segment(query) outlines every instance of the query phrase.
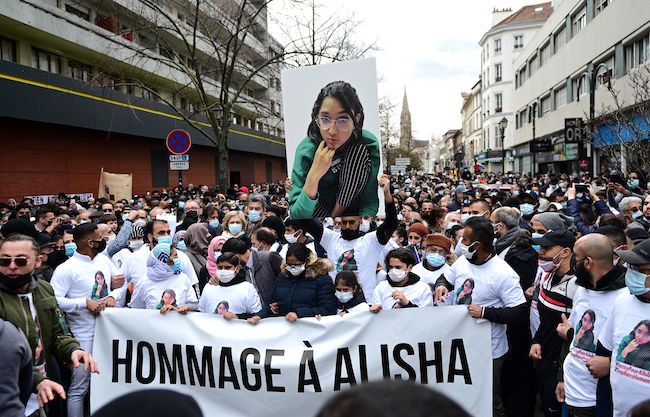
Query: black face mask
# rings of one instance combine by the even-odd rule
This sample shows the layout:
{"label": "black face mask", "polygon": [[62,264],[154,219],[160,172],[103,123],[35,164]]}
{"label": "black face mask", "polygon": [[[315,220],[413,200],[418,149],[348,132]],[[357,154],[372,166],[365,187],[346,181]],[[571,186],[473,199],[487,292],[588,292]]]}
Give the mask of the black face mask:
{"label": "black face mask", "polygon": [[55,269],[64,262],[68,259],[64,251],[56,250],[53,251],[53,252],[47,255],[47,259],[45,262],[45,264]]}
{"label": "black face mask", "polygon": [[0,285],[11,290],[15,291],[23,287],[31,282],[32,276],[32,272],[19,276],[15,278],[10,278],[4,274],[0,273]]}
{"label": "black face mask", "polygon": [[581,286],[586,287],[591,287],[591,279],[589,271],[584,267],[584,260],[581,264],[576,263],[574,267],[574,271],[576,278],[576,283]]}
{"label": "black face mask", "polygon": [[344,229],[346,230],[341,230],[341,236],[344,240],[348,240],[348,241],[356,239],[360,237],[362,233],[358,230]]}
{"label": "black face mask", "polygon": [[101,239],[101,241],[92,241],[98,244],[98,247],[96,248],[91,248],[93,251],[94,252],[97,254],[101,253],[106,249],[107,243],[104,239]]}

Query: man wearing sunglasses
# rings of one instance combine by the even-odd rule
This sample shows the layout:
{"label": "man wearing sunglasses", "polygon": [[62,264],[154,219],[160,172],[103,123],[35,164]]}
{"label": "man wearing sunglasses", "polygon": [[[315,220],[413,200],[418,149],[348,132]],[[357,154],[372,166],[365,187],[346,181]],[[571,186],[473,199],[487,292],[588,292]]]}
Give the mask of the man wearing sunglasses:
{"label": "man wearing sunglasses", "polygon": [[42,262],[38,245],[33,238],[19,234],[12,234],[0,243],[0,318],[11,322],[22,330],[29,342],[34,359],[33,385],[35,390],[28,403],[25,415],[29,416],[57,396],[66,399],[65,391],[61,385],[47,378],[45,366],[45,360],[53,355],[60,361],[69,364],[83,372],[97,372],[98,368],[90,353],[83,351],[76,339],[72,337],[63,314],[56,304],[52,287],[47,282],[37,279],[34,275],[34,271]]}

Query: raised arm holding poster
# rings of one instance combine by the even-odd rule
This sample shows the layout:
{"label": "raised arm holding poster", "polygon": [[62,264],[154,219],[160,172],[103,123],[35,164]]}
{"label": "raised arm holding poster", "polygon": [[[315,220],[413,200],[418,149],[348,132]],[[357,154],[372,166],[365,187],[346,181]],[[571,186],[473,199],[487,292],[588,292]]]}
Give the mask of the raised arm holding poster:
{"label": "raised arm holding poster", "polygon": [[92,378],[91,403],[93,410],[124,394],[143,389],[166,388],[190,395],[197,401],[205,416],[252,417],[314,416],[323,403],[334,393],[365,382],[384,379],[407,379],[433,387],[455,400],[473,416],[490,417],[492,408],[492,385],[490,325],[471,318],[463,306],[439,308],[420,308],[384,311],[378,314],[366,312],[315,319],[302,319],[292,324],[281,318],[264,319],[256,327],[240,320],[227,321],[215,314],[191,313],[185,317],[171,312],[162,317],[157,311],[120,309],[107,310],[97,318],[93,354],[103,370]]}
{"label": "raised arm holding poster", "polygon": [[378,180],[381,163],[381,144],[377,136],[379,131],[375,59],[354,61],[288,70],[283,72],[283,96],[285,111],[286,144],[288,165],[293,166],[291,174],[292,187],[289,198],[291,216],[298,219],[331,217],[344,215],[373,216],[379,211]]}

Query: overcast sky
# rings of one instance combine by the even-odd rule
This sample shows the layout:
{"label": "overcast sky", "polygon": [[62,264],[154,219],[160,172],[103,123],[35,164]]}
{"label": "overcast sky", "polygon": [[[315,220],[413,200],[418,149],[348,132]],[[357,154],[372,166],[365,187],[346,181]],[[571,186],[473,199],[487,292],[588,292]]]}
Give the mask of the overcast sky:
{"label": "overcast sky", "polygon": [[[404,89],[406,86],[412,118],[413,132],[416,139],[427,140],[434,136],[440,136],[448,130],[461,128],[460,109],[462,102],[460,92],[470,90],[477,80],[480,72],[480,49],[478,43],[482,35],[490,28],[493,7],[510,7],[515,11],[524,5],[539,2],[520,0],[454,0],[450,1],[430,0],[402,0],[397,2],[385,0],[327,0],[323,15],[335,13],[354,13],[357,18],[363,21],[358,30],[359,37],[368,43],[376,39],[380,50],[371,53],[377,60],[379,82],[379,96],[389,96],[397,105],[395,122],[398,126]],[[282,0],[271,3],[270,12],[282,5]],[[270,33],[279,37],[277,29],[270,21]]]}

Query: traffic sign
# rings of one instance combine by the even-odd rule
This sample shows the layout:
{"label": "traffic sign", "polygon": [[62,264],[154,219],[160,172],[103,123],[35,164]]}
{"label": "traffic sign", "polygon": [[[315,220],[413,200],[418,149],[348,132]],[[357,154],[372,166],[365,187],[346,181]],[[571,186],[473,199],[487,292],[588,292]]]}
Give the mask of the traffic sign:
{"label": "traffic sign", "polygon": [[182,171],[183,170],[188,170],[190,169],[189,165],[189,161],[178,161],[176,162],[170,162],[170,170]]}
{"label": "traffic sign", "polygon": [[172,162],[189,161],[190,159],[190,155],[184,154],[182,155],[169,155],[169,161]]}
{"label": "traffic sign", "polygon": [[191,138],[188,132],[184,130],[180,129],[174,129],[167,135],[166,142],[167,147],[169,151],[173,154],[180,155],[186,153],[190,149],[191,145]]}

